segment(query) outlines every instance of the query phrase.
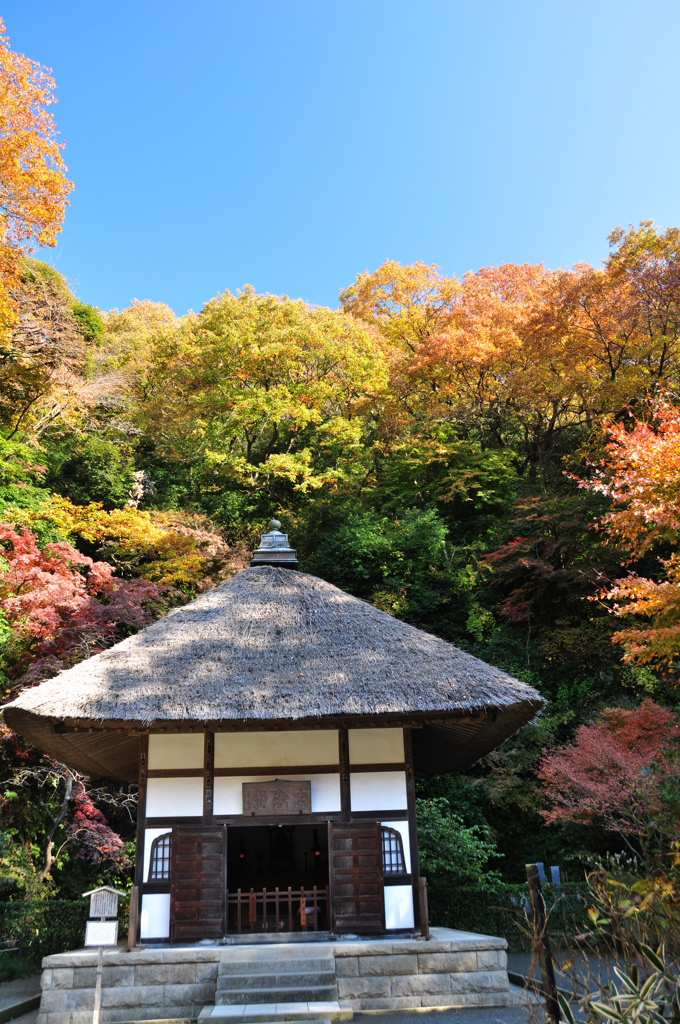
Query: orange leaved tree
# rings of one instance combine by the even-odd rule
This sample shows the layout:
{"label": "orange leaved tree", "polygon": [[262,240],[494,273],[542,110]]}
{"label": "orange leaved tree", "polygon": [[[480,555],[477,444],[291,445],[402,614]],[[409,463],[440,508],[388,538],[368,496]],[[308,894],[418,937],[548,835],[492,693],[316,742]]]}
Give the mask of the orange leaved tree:
{"label": "orange leaved tree", "polygon": [[656,579],[631,573],[603,591],[601,595],[619,617],[637,616],[643,620],[641,625],[614,633],[613,640],[624,647],[624,660],[670,669],[674,667],[680,654],[680,555],[676,550],[680,534],[680,410],[666,398],[655,401],[650,420],[635,419],[630,428],[620,423],[610,425],[606,457],[594,479],[581,485],[606,494],[612,501],[611,511],[601,520],[601,525],[617,543],[629,552],[631,561],[639,559],[655,548],[663,546],[663,554],[659,559],[660,573]]}
{"label": "orange leaved tree", "polygon": [[5,331],[17,320],[11,293],[22,268],[21,255],[35,243],[48,246],[54,245],[63,220],[66,202],[73,185],[67,178],[52,114],[46,108],[54,101],[54,82],[47,69],[26,57],[11,51],[4,24],[0,18],[0,331]]}

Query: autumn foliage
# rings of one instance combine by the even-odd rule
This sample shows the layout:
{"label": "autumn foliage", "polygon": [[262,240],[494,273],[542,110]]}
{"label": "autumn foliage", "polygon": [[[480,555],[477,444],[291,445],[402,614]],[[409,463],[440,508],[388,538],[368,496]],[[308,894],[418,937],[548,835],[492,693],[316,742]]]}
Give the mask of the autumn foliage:
{"label": "autumn foliage", "polygon": [[52,115],[46,108],[54,102],[54,82],[47,70],[28,58],[11,51],[3,23],[0,19],[0,185],[3,191],[0,216],[0,325],[6,328],[15,322],[17,314],[10,293],[20,274],[21,254],[32,240],[43,246],[54,245],[63,220],[67,197],[73,186],[67,179]]}
{"label": "autumn foliage", "polygon": [[116,577],[110,565],[83,555],[66,542],[47,544],[41,550],[34,535],[27,530],[17,531],[6,525],[0,525],[0,544],[2,548],[0,567],[0,610],[12,631],[8,655],[8,668],[17,685],[24,685],[53,674],[83,657],[97,652],[123,636],[136,631],[153,620],[147,604],[161,597],[162,589],[158,585],[142,579],[124,581]]}
{"label": "autumn foliage", "polygon": [[611,509],[601,518],[601,528],[628,552],[630,561],[639,560],[661,546],[667,553],[655,559],[659,572],[656,579],[633,572],[603,589],[600,596],[618,617],[636,616],[647,622],[615,632],[613,640],[623,646],[625,660],[669,667],[680,653],[680,561],[675,550],[680,534],[680,410],[665,397],[655,401],[648,419],[635,418],[631,424],[613,423],[608,425],[609,438],[604,459],[591,480],[581,485],[604,494],[611,502]]}
{"label": "autumn foliage", "polygon": [[545,751],[537,774],[552,809],[541,812],[548,823],[566,822],[585,825],[598,824],[608,830],[640,839],[647,836],[654,827],[658,828],[664,813],[664,789],[671,783],[680,783],[680,724],[672,713],[647,698],[637,710],[611,708],[604,711],[592,725],[580,725],[573,744],[551,751]]}
{"label": "autumn foliage", "polygon": [[78,856],[96,863],[105,857],[115,861],[119,858],[124,844],[119,835],[112,829],[103,813],[95,805],[83,782],[79,779],[75,784],[71,793],[72,815],[70,829],[72,838],[78,842]]}

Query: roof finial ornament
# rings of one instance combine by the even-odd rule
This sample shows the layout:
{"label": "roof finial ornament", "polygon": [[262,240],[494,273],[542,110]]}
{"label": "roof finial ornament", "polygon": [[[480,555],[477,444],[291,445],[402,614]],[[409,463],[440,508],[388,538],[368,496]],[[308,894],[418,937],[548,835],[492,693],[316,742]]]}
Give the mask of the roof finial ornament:
{"label": "roof finial ornament", "polygon": [[297,552],[290,547],[287,534],[281,532],[281,522],[273,518],[269,523],[269,532],[261,535],[260,546],[253,553],[250,566],[271,565],[286,568],[296,569],[298,565]]}

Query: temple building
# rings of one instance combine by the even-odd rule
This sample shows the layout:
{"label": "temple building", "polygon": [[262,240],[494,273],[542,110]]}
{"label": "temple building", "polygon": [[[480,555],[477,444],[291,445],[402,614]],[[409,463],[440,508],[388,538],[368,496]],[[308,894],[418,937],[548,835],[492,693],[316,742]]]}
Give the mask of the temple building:
{"label": "temple building", "polygon": [[414,776],[462,770],[504,741],[537,713],[544,703],[537,691],[444,641],[400,621],[320,579],[296,570],[297,558],[274,520],[249,568],[121,643],[26,691],[4,709],[5,722],[47,754],[94,778],[106,777],[139,784],[136,882],[141,897],[139,938],[144,943],[180,943],[223,939],[245,932],[356,934],[412,933],[418,925],[418,855],[414,794]]}

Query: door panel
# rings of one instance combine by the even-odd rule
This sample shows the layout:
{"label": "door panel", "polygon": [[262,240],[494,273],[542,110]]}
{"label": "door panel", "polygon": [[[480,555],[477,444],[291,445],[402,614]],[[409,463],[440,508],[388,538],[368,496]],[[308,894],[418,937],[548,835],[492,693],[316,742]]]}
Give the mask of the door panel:
{"label": "door panel", "polygon": [[202,826],[178,826],[173,829],[171,879],[171,941],[198,940],[205,938],[221,938],[225,932],[226,881],[225,826],[208,827]]}
{"label": "door panel", "polygon": [[335,824],[329,825],[329,861],[333,930],[338,933],[377,934],[385,931],[382,861],[380,822],[363,822]]}

